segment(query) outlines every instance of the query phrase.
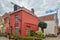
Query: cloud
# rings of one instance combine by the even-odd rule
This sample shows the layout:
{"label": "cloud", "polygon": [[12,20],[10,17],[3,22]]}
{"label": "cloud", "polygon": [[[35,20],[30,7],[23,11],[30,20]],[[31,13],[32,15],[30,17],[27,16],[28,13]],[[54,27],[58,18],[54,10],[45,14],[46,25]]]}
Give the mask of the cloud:
{"label": "cloud", "polygon": [[[38,16],[42,16],[51,14],[53,13],[51,13],[46,14],[46,11],[50,9],[51,10],[56,10],[54,9],[59,8],[59,12],[60,10],[60,0],[0,0],[0,15],[1,15],[5,12],[13,11],[13,5],[10,3],[12,2],[20,6],[23,6],[30,10],[32,9],[30,8],[34,8],[36,16],[37,15]],[[59,16],[60,18],[60,16],[59,14],[58,16],[59,20],[60,20]],[[58,13],[60,14],[60,12]],[[60,25],[60,21],[59,22]]]}
{"label": "cloud", "polygon": [[50,9],[54,9],[58,7],[60,7],[60,0],[16,0],[18,1],[15,0],[0,0],[0,3],[2,1],[3,4],[1,4],[7,8],[3,8],[5,9],[10,8],[9,10],[13,8],[12,6],[14,6],[9,2],[13,2],[16,3],[18,5],[23,6],[29,9],[34,8],[35,10],[35,11],[39,12],[37,11],[42,11],[42,12],[47,10]]}

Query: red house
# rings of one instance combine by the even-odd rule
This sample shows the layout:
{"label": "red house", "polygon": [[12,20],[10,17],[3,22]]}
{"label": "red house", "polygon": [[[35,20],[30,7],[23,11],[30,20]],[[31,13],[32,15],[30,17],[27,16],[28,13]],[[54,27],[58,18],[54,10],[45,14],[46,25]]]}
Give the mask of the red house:
{"label": "red house", "polygon": [[3,25],[4,25],[3,29],[6,34],[9,32],[9,13],[4,13],[3,17],[2,15],[3,21],[4,22]]}
{"label": "red house", "polygon": [[38,19],[33,13],[33,12],[23,7],[19,8],[21,9],[15,11],[11,13],[10,14],[10,33],[18,35],[20,35],[24,36],[29,35],[30,30],[38,30]]}

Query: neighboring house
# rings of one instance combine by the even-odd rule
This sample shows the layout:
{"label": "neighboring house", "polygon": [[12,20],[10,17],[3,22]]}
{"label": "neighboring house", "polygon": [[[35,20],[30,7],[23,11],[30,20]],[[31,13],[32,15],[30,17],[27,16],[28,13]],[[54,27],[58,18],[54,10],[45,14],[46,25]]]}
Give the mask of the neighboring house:
{"label": "neighboring house", "polygon": [[47,27],[48,28],[44,29],[44,33],[45,35],[54,34],[56,36],[57,36],[58,30],[58,20],[57,13],[48,15],[40,17],[39,16],[39,21],[42,22],[46,22],[47,23]]}
{"label": "neighboring house", "polygon": [[35,16],[32,11],[29,10],[23,7],[20,8],[20,9],[10,13],[10,33],[18,35],[26,36],[30,35],[30,30],[38,30],[38,17]]}
{"label": "neighboring house", "polygon": [[9,31],[8,28],[9,30],[9,13],[5,13],[2,17],[3,17],[4,23],[3,22],[4,26],[3,32],[4,31],[6,33],[10,32]]}
{"label": "neighboring house", "polygon": [[3,26],[4,28],[3,23],[4,22],[2,16],[0,16],[0,32],[3,32]]}

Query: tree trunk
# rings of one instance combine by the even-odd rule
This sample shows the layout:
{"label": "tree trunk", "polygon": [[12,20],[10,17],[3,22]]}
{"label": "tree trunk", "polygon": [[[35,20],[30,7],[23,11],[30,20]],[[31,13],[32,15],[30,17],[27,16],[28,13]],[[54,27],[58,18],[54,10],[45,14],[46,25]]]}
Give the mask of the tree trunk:
{"label": "tree trunk", "polygon": [[44,29],[42,28],[41,29],[41,30],[44,34]]}

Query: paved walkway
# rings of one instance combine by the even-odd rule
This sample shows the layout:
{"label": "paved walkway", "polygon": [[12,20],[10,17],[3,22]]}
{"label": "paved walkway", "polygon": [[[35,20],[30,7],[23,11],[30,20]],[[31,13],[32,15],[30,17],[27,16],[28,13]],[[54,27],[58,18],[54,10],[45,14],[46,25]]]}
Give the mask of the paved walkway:
{"label": "paved walkway", "polygon": [[9,40],[9,39],[4,37],[0,37],[0,40]]}
{"label": "paved walkway", "polygon": [[59,37],[50,37],[43,39],[46,40],[60,40],[60,35],[57,36]]}

